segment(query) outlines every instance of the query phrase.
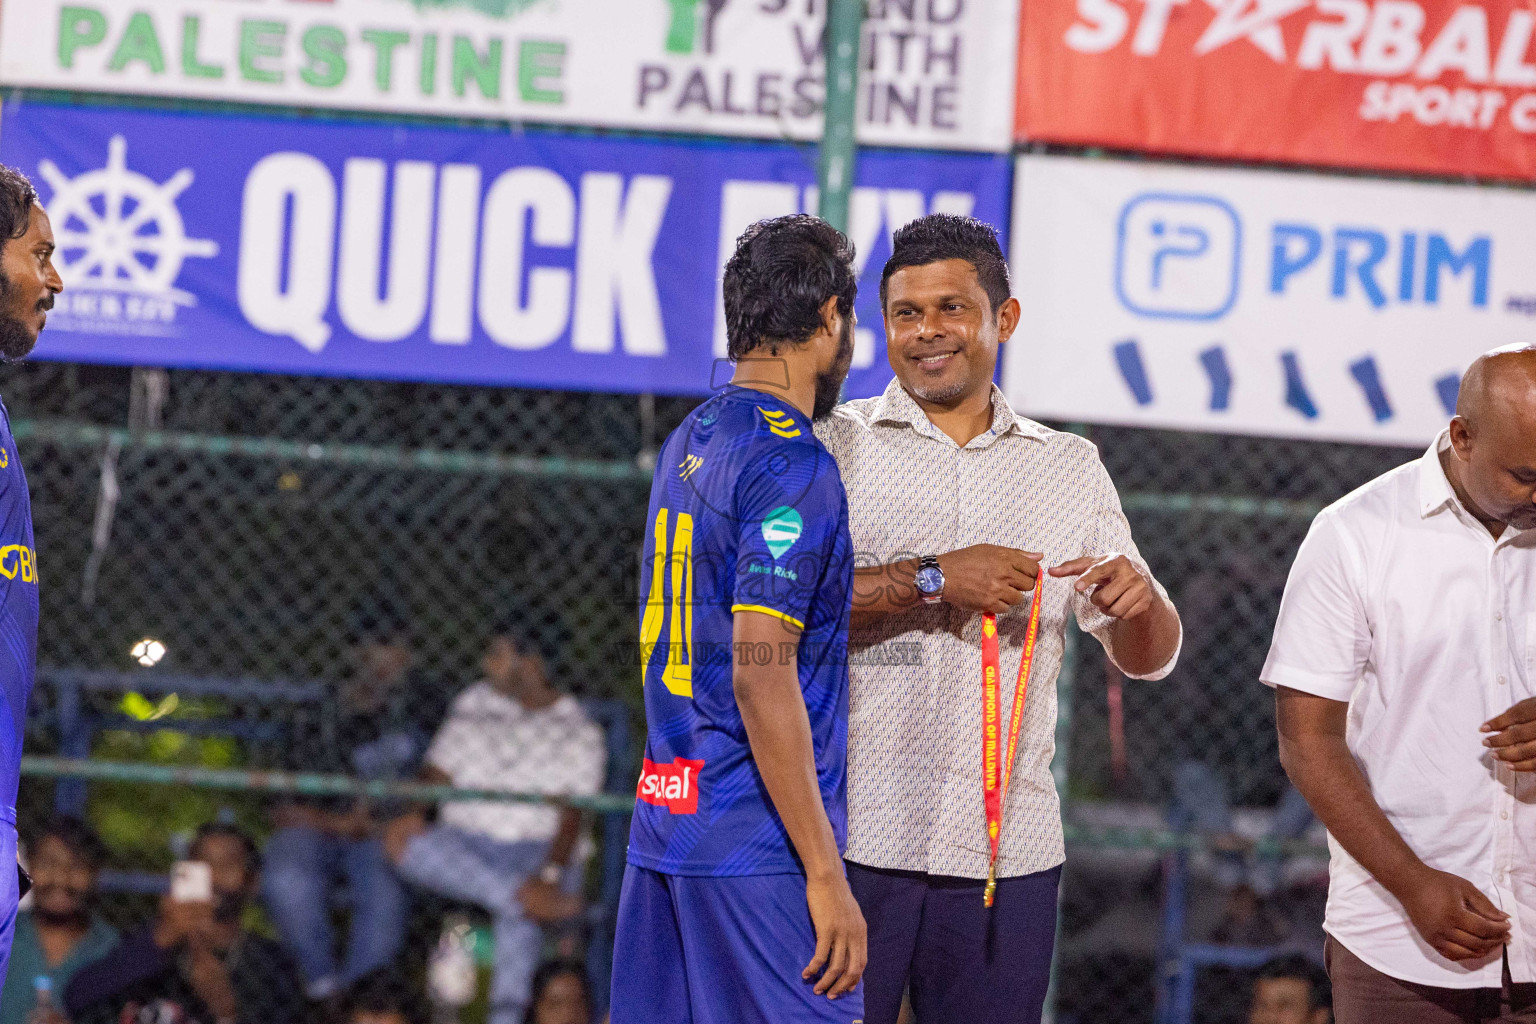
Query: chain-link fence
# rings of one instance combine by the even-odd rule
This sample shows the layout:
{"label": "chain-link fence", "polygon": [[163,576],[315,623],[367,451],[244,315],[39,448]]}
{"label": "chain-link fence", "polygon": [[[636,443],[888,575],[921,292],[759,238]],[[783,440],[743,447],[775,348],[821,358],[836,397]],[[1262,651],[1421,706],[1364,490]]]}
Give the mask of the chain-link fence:
{"label": "chain-link fence", "polygon": [[[279,1022],[291,1004],[315,1020],[351,1020],[334,992],[387,964],[362,990],[423,1014],[428,991],[467,1020],[519,1021],[534,964],[558,954],[588,960],[601,1001],[626,818],[459,800],[428,816],[395,783],[420,777],[471,789],[632,794],[643,722],[631,637],[636,627],[636,561],[655,448],[694,400],[34,363],[8,370],[2,387],[32,488],[43,592],[41,679],[29,718],[28,754],[136,764],[113,779],[71,779],[69,763],[33,763],[19,810],[24,841],[58,808],[85,814],[109,847],[100,913],[123,930],[165,919],[158,892],[199,825],[231,821],[255,836],[265,852],[265,885],[252,892],[247,922],[276,953],[234,958],[246,973],[287,961],[293,980],[234,988],[257,1003],[294,992],[314,998],[241,1006],[241,1020]],[[1064,904],[1057,1019],[1101,1023],[1149,1021],[1166,996],[1170,943],[1218,938],[1235,947],[1304,946],[1318,935],[1319,860],[1301,856],[1275,865],[1232,846],[1184,859],[1147,842],[1103,842],[1107,833],[1182,826],[1229,844],[1228,831],[1263,837],[1275,813],[1238,811],[1229,830],[1187,807],[1273,808],[1285,798],[1268,692],[1256,682],[1289,563],[1316,509],[1413,453],[1389,449],[1091,427],[1120,491],[1144,554],[1183,610],[1187,633],[1180,668],[1163,683],[1122,682],[1084,637],[1071,678],[1068,816],[1074,830]],[[1195,987],[1194,1020],[1244,1020],[1244,969],[1228,965],[1203,972]],[[320,773],[373,783],[370,797],[318,792],[314,780],[218,773],[234,769]],[[543,929],[508,911],[527,877],[539,879]],[[190,972],[187,945],[171,943],[170,974]],[[103,998],[114,1012],[145,993],[118,988]]]}

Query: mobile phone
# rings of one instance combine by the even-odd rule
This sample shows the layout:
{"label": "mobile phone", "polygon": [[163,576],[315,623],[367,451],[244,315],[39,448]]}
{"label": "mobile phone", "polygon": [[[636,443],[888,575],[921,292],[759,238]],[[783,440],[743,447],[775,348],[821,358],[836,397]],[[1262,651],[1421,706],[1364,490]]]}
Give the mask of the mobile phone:
{"label": "mobile phone", "polygon": [[211,866],[205,862],[195,861],[179,861],[172,865],[170,892],[171,900],[178,902],[211,902],[213,894]]}

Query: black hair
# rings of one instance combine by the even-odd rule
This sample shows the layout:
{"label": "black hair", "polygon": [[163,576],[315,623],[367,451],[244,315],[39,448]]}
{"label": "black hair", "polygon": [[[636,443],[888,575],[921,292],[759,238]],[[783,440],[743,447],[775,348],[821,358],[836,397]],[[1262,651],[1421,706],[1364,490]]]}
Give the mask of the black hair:
{"label": "black hair", "polygon": [[248,874],[253,876],[261,870],[261,855],[258,845],[251,835],[238,826],[231,823],[214,821],[205,824],[196,829],[190,848],[194,849],[210,838],[220,837],[234,839],[242,845]]}
{"label": "black hair", "polygon": [[555,978],[567,974],[573,974],[580,980],[583,997],[590,1013],[594,1007],[592,988],[587,973],[586,965],[578,959],[565,958],[547,961],[539,967],[533,977],[530,988],[530,996],[524,1024],[534,1024],[537,1005],[544,991]]}
{"label": "black hair", "polygon": [[29,179],[19,170],[0,163],[0,243],[24,236],[29,228],[32,205],[38,201],[38,193]]}
{"label": "black hair", "polygon": [[1304,955],[1293,953],[1276,957],[1265,963],[1259,971],[1258,980],[1298,980],[1306,982],[1309,988],[1308,1011],[1332,1007],[1330,979],[1326,971]]}
{"label": "black hair", "polygon": [[531,610],[518,610],[505,612],[494,622],[491,638],[504,638],[509,641],[519,654],[524,656],[535,655],[541,658],[548,670],[553,671],[554,665],[568,641],[562,623],[545,621]]}
{"label": "black hair", "polygon": [[107,851],[105,845],[96,832],[80,818],[70,815],[60,814],[52,817],[37,834],[32,846],[34,852],[44,840],[51,838],[65,846],[93,872],[100,870],[107,857]]}
{"label": "black hair", "polygon": [[761,346],[776,343],[803,344],[822,327],[821,306],[835,296],[839,313],[845,318],[851,317],[857,288],[854,266],[855,248],[846,236],[821,218],[800,214],[759,221],[748,228],[740,237],[724,271],[723,290],[729,357],[736,361]]}
{"label": "black hair", "polygon": [[381,1015],[398,1013],[410,1024],[422,1024],[426,1018],[425,1010],[413,986],[403,980],[396,969],[391,965],[376,970],[356,980],[345,998],[345,1011],[348,1019],[358,1014]]}
{"label": "black hair", "polygon": [[883,269],[880,287],[881,307],[885,306],[889,278],[899,269],[955,259],[963,260],[973,265],[979,283],[988,296],[994,315],[1011,295],[1009,271],[994,229],[980,219],[936,212],[910,222],[895,232],[892,243],[892,252]]}

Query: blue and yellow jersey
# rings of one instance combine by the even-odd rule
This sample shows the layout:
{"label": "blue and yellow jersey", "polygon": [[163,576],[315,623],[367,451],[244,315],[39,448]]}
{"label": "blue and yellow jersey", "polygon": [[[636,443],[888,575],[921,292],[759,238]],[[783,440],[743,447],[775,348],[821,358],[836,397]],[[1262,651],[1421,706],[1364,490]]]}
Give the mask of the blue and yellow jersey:
{"label": "blue and yellow jersey", "polygon": [[11,430],[7,411],[0,405],[0,683],[4,692],[4,711],[9,719],[0,724],[0,800],[4,804],[0,814],[11,814],[17,797],[27,703],[34,685],[39,614],[38,577],[28,488]]}
{"label": "blue and yellow jersey", "polygon": [[[641,644],[648,736],[628,854],[630,864],[670,874],[719,876],[769,874],[802,870],[753,759],[733,688],[733,666],[737,658],[782,660],[794,653],[810,723],[822,798],[841,851],[846,838],[846,758],[849,691],[846,649],[851,607],[853,560],[846,499],[837,466],[800,410],[763,391],[732,387],[700,406],[669,436],[659,456],[649,507],[641,575]],[[741,610],[760,612],[794,625],[771,650],[733,651],[734,613]]]}

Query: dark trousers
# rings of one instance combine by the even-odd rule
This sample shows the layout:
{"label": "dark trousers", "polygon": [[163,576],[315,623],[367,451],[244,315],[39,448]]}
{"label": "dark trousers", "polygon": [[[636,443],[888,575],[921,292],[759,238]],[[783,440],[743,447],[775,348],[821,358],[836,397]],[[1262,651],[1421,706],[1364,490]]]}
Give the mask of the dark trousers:
{"label": "dark trousers", "polygon": [[848,880],[868,926],[868,965],[864,974],[865,1024],[896,1024],[907,987],[919,1024],[1039,1024],[1048,986],[1055,933],[1061,868],[999,880],[993,908],[983,906],[984,881],[872,868],[847,863]]}
{"label": "dark trousers", "polygon": [[1506,956],[1503,965],[1502,987],[1460,989],[1436,987],[1399,980],[1371,967],[1330,936],[1325,945],[1326,966],[1332,983],[1335,1024],[1527,1024],[1536,1024],[1536,983],[1512,983]]}

